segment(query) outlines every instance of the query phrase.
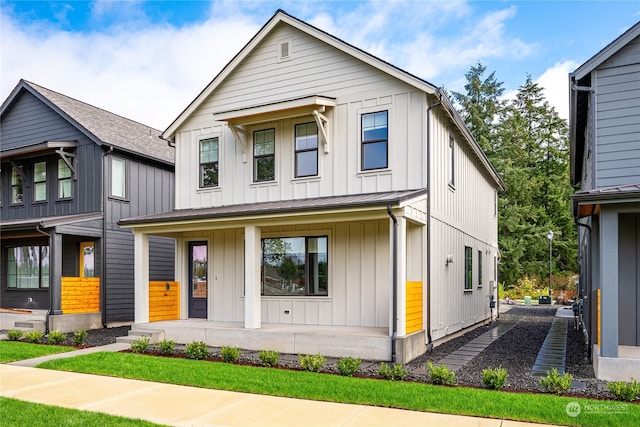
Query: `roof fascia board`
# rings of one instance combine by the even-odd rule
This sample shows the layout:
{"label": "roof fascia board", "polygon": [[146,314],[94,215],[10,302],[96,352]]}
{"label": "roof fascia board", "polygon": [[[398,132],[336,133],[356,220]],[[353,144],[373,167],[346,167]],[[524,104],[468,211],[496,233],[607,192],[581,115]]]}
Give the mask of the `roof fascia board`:
{"label": "roof fascia board", "polygon": [[422,80],[345,42],[294,17],[281,10],[279,10],[259,31],[248,43],[222,70],[213,80],[176,119],[162,134],[163,139],[173,140],[176,131],[197,109],[205,99],[209,97],[219,84],[225,80],[235,69],[279,23],[283,22],[340,50],[393,76],[404,82],[430,94],[437,94],[437,88]]}
{"label": "roof fascia board", "polygon": [[[301,113],[297,113],[296,110],[303,110],[307,108],[315,109],[322,108],[326,106],[335,107],[336,103],[334,99],[316,96],[297,99],[249,107],[242,109],[218,113],[214,113],[214,120],[221,121],[237,122],[237,124],[252,124],[251,117],[263,116],[269,114],[281,114],[286,111],[290,111],[294,115],[311,113],[313,111],[304,111]],[[256,118],[257,122],[263,120]]]}
{"label": "roof fascia board", "polygon": [[587,75],[604,62],[637,37],[640,36],[640,22],[638,22],[628,30],[613,41],[575,70],[573,74],[575,77],[576,82],[580,80]]}

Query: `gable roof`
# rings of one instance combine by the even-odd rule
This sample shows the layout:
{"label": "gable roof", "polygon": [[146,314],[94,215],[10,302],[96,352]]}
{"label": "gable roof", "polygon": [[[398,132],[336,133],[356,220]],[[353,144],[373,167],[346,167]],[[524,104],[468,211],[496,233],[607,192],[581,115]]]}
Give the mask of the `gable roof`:
{"label": "gable roof", "polygon": [[162,134],[163,138],[170,141],[174,139],[176,131],[191,117],[200,106],[251,53],[269,34],[280,23],[288,24],[296,29],[372,66],[389,75],[428,94],[435,96],[454,123],[467,140],[473,152],[501,190],[506,190],[504,182],[479,146],[448,98],[443,90],[426,81],[340,39],[290,15],[279,8],[274,15],[243,48],[179,115]]}
{"label": "gable roof", "polygon": [[23,91],[27,91],[52,109],[97,144],[113,147],[119,150],[152,159],[167,164],[174,165],[174,148],[160,138],[160,131],[126,118],[67,96],[22,79],[3,103],[0,109],[0,116],[4,115],[11,107]]}

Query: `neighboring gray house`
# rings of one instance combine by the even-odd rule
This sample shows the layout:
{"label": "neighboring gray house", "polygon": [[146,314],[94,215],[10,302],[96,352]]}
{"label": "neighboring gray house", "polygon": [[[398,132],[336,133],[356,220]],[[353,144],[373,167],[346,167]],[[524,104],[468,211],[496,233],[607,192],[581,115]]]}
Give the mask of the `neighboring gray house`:
{"label": "neighboring gray house", "polygon": [[569,75],[570,101],[571,180],[580,190],[573,197],[574,214],[579,226],[580,287],[585,303],[585,322],[589,335],[596,377],[606,380],[640,378],[640,122],[640,21]]}
{"label": "neighboring gray house", "polygon": [[[170,211],[174,204],[174,149],[159,137],[159,131],[26,81],[22,79],[0,107],[0,230],[1,234],[0,267],[0,305],[3,312],[22,312],[41,311],[47,314],[49,328],[63,331],[134,321],[133,276],[133,233],[116,225],[121,218]],[[151,259],[150,280],[173,280],[174,240],[155,238],[150,246]]]}

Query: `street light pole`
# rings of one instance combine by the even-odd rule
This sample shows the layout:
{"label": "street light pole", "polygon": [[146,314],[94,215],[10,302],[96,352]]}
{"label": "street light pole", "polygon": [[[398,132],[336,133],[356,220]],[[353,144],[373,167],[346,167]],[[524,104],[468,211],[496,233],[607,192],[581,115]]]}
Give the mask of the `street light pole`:
{"label": "street light pole", "polygon": [[549,296],[551,302],[552,294],[552,249],[553,231],[549,230],[547,234],[547,237],[549,241]]}

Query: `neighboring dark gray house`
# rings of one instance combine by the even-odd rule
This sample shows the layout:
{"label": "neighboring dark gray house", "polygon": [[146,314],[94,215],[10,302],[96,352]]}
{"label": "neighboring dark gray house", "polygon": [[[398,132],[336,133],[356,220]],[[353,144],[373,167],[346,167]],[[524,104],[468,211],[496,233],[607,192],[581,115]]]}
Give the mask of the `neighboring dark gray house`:
{"label": "neighboring dark gray house", "polygon": [[[160,131],[26,81],[21,80],[2,105],[0,111],[0,244],[0,306],[3,312],[20,311],[45,311],[49,328],[65,331],[94,328],[130,322],[134,320],[134,239],[130,230],[120,228],[117,223],[122,218],[171,211],[174,205],[174,148],[159,137]],[[171,281],[174,276],[174,240],[155,238],[150,247],[150,280]]]}
{"label": "neighboring dark gray house", "polygon": [[579,226],[580,287],[585,303],[585,316],[596,376],[605,380],[627,380],[640,377],[640,21],[569,75],[570,103],[571,181],[579,190],[573,197],[574,214]]}

